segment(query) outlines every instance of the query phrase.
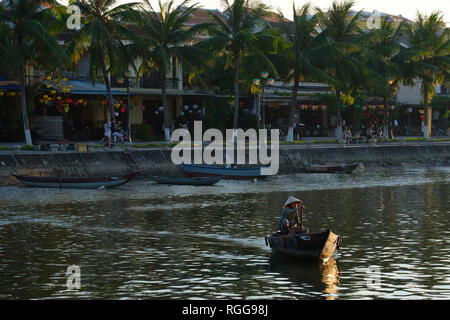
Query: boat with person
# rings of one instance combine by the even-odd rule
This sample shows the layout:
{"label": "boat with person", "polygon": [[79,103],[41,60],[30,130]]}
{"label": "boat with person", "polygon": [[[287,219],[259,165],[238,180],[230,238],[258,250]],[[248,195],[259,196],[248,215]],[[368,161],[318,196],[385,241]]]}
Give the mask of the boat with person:
{"label": "boat with person", "polygon": [[183,164],[178,165],[182,171],[187,175],[191,177],[215,177],[220,176],[226,179],[244,179],[265,178],[267,175],[262,175],[261,171],[261,167],[225,167],[209,165]]}
{"label": "boat with person", "polygon": [[342,237],[333,233],[331,230],[326,230],[318,233],[298,234],[284,234],[279,231],[265,237],[266,246],[270,246],[274,252],[293,257],[303,259],[316,259],[325,260],[331,257],[335,250],[340,248],[342,241]]}
{"label": "boat with person", "polygon": [[33,187],[56,188],[78,188],[87,189],[110,188],[116,187],[124,184],[134,177],[138,172],[120,176],[96,177],[67,177],[35,176],[21,175],[14,172],[12,175],[24,185]]}
{"label": "boat with person", "polygon": [[162,176],[154,176],[150,178],[155,181],[159,184],[182,185],[206,186],[210,186],[215,184],[220,181],[223,177],[222,176],[214,177],[191,177],[169,176],[166,177]]}
{"label": "boat with person", "polygon": [[362,172],[364,169],[364,165],[361,163],[353,163],[349,164],[326,164],[322,165],[318,164],[314,165],[310,165],[305,168],[306,172],[311,173],[342,173],[349,174],[358,172]]}

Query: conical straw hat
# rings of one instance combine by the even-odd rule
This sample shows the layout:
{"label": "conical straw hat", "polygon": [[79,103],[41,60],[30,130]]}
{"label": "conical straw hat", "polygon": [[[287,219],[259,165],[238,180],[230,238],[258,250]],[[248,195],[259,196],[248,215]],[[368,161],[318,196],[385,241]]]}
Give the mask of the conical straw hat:
{"label": "conical straw hat", "polygon": [[284,205],[285,206],[289,205],[290,204],[298,202],[302,202],[302,201],[292,196],[289,196],[289,197]]}

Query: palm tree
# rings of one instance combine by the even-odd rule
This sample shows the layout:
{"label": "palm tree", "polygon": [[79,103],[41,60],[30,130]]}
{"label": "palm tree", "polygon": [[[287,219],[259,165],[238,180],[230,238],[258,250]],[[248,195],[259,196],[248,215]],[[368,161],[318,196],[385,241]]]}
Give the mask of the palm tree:
{"label": "palm tree", "polygon": [[354,88],[358,85],[356,80],[363,74],[361,61],[357,54],[361,48],[359,43],[362,32],[358,25],[361,15],[361,11],[355,13],[352,9],[354,5],[354,1],[345,0],[341,2],[334,1],[330,9],[326,12],[317,9],[321,17],[319,25],[322,31],[320,35],[329,45],[327,51],[327,56],[323,62],[327,65],[326,70],[332,75],[334,79],[331,83],[335,93],[337,101],[337,122],[336,135],[338,139],[341,139],[342,131],[341,103],[344,96],[349,96]]}
{"label": "palm tree", "polygon": [[136,42],[140,40],[128,27],[131,22],[135,21],[137,14],[134,9],[138,3],[129,3],[115,6],[117,0],[74,0],[71,4],[79,7],[81,12],[83,25],[73,36],[68,44],[68,51],[72,58],[74,63],[77,63],[82,56],[87,53],[89,54],[90,69],[89,74],[90,79],[94,85],[99,74],[102,74],[108,94],[108,100],[110,115],[112,119],[114,112],[113,101],[109,76],[109,72],[118,72],[122,68],[126,68],[130,62],[134,68],[129,48],[126,41]]}
{"label": "palm tree", "polygon": [[319,66],[317,64],[318,57],[323,56],[322,52],[327,52],[328,44],[324,42],[322,38],[318,37],[318,33],[319,13],[311,14],[311,3],[304,4],[300,9],[296,9],[294,2],[293,7],[294,16],[293,23],[288,22],[281,13],[279,14],[283,25],[283,29],[286,39],[291,43],[288,54],[287,59],[294,72],[289,76],[294,81],[293,90],[293,96],[290,109],[289,124],[288,133],[286,141],[293,141],[293,129],[295,110],[297,103],[298,87],[300,79],[309,80],[317,80],[321,79],[327,81],[333,81],[332,77]]}
{"label": "palm tree", "polygon": [[25,138],[26,145],[31,145],[32,143],[27,112],[27,87],[29,80],[27,79],[26,70],[27,66],[39,66],[52,64],[54,66],[67,61],[67,57],[55,38],[51,33],[57,30],[61,23],[55,14],[57,7],[56,1],[50,0],[45,2],[50,6],[48,8],[42,5],[42,1],[38,0],[6,0],[0,3],[0,21],[2,32],[2,36],[5,47],[2,48],[2,52],[6,53],[6,61],[10,76],[19,82],[21,87],[21,104]]}
{"label": "palm tree", "polygon": [[421,81],[421,90],[426,111],[425,114],[425,124],[424,137],[429,139],[431,131],[431,118],[430,120],[431,109],[430,102],[435,93],[436,86],[445,79],[448,79],[450,71],[450,29],[445,29],[445,24],[443,20],[443,15],[438,11],[428,16],[418,13],[415,22],[408,27],[406,39],[408,49],[404,51],[407,56],[406,62],[404,66],[405,73],[409,75],[406,78],[406,83],[412,85],[417,78]]}
{"label": "palm tree", "polygon": [[140,28],[143,33],[141,46],[136,52],[141,56],[143,62],[140,69],[140,72],[150,71],[156,68],[161,73],[162,77],[161,83],[164,112],[164,129],[166,142],[170,140],[169,129],[170,125],[169,120],[169,114],[167,88],[167,74],[177,63],[191,66],[202,61],[210,55],[196,46],[185,45],[193,40],[203,27],[199,25],[187,27],[189,21],[192,15],[199,6],[196,4],[190,4],[190,0],[184,0],[179,5],[175,5],[174,0],[169,0],[163,3],[159,0],[158,4],[159,8],[159,13],[154,10],[149,0],[144,0],[144,4],[139,24]]}
{"label": "palm tree", "polygon": [[240,92],[239,85],[240,60],[242,55],[247,52],[251,51],[255,53],[259,52],[261,56],[272,69],[275,74],[275,69],[268,59],[263,54],[257,39],[265,37],[271,37],[272,33],[262,19],[269,14],[268,7],[261,3],[254,0],[236,0],[231,4],[226,0],[222,0],[224,11],[223,15],[214,13],[210,14],[213,22],[206,25],[211,38],[203,41],[203,45],[217,52],[224,52],[229,56],[228,64],[233,66],[234,115],[233,122],[234,129],[238,128],[239,96]]}
{"label": "palm tree", "polygon": [[383,98],[384,104],[384,127],[383,131],[385,140],[388,138],[387,99],[394,97],[403,78],[402,67],[404,63],[404,56],[403,54],[404,48],[400,45],[401,41],[402,33],[405,29],[405,22],[401,22],[396,28],[393,23],[386,19],[382,21],[380,29],[372,31],[372,36],[364,47],[364,53],[363,58],[365,63],[369,69],[369,75],[366,80],[365,86],[367,87],[369,92],[376,96]]}

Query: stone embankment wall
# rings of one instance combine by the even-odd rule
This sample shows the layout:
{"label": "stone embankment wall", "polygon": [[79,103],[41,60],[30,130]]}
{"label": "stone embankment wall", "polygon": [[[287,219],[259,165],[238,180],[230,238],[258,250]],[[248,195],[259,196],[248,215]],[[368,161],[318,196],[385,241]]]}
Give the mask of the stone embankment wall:
{"label": "stone embankment wall", "polygon": [[[18,182],[11,176],[11,172],[35,175],[93,176],[100,175],[117,175],[135,171],[140,171],[142,177],[153,175],[176,175],[181,174],[180,169],[171,162],[171,150],[153,149],[144,150],[124,150],[77,152],[72,151],[56,152],[0,152],[0,185],[14,184]],[[361,146],[335,146],[331,147],[321,146],[296,146],[282,145],[280,151],[280,174],[296,171],[301,172],[307,164],[333,162],[362,162],[367,166],[373,165],[396,164],[413,161],[443,163],[450,164],[450,143],[430,144],[417,145],[397,145]]]}

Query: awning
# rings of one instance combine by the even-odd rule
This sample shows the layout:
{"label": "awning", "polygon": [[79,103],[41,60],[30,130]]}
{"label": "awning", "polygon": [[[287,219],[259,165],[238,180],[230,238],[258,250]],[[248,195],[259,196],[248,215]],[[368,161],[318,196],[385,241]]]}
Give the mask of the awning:
{"label": "awning", "polygon": [[[100,83],[96,83],[93,85],[91,81],[72,80],[67,83],[68,84],[72,85],[71,91],[71,94],[78,95],[102,95],[106,96],[107,94],[106,86],[104,84]],[[112,91],[112,95],[126,95],[127,93],[123,91],[119,91],[112,88],[111,91]]]}
{"label": "awning", "polygon": [[1,91],[6,90],[15,90],[19,91],[21,89],[20,86],[19,82],[11,80],[7,80],[7,79],[1,76],[0,77],[0,89]]}

